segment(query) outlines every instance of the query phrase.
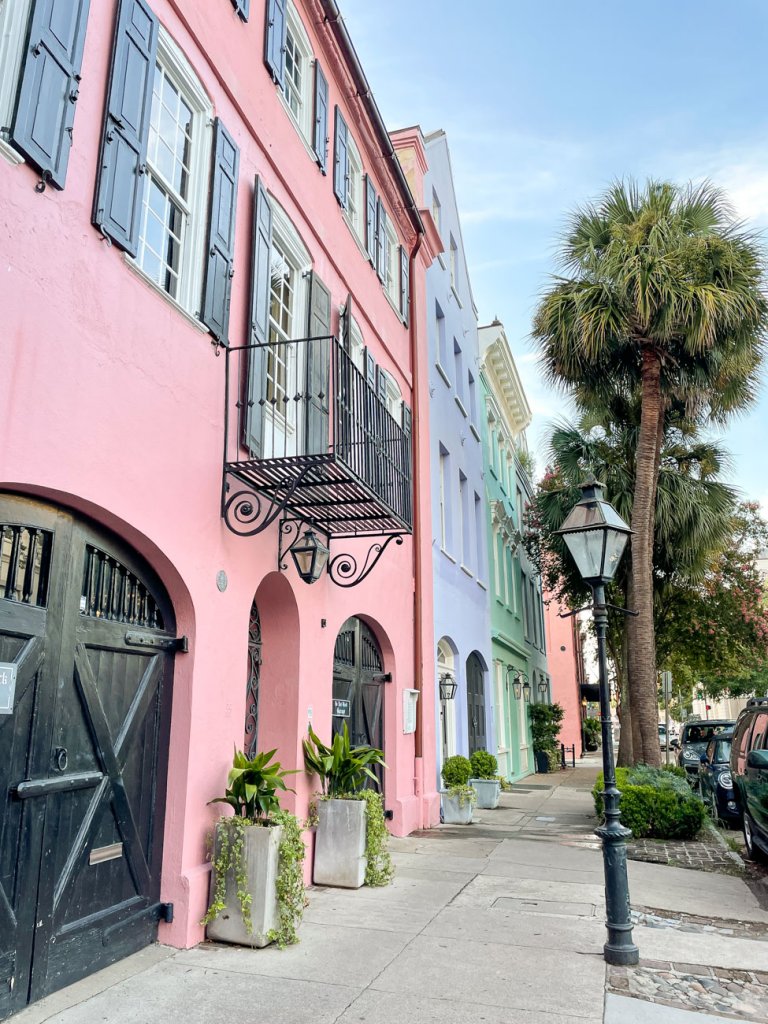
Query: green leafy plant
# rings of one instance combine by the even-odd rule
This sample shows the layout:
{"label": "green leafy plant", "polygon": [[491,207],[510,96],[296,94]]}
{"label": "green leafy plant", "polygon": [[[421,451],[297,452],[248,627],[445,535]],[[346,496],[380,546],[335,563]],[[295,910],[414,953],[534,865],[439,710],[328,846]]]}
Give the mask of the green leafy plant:
{"label": "green leafy plant", "polygon": [[564,710],[558,703],[551,704],[530,704],[528,708],[533,747],[535,753],[556,749],[559,735],[564,715]]}
{"label": "green leafy plant", "polygon": [[467,787],[469,780],[472,776],[472,768],[470,760],[462,755],[454,755],[446,759],[443,764],[441,771],[441,775],[446,788],[451,789],[457,787]]}
{"label": "green leafy plant", "polygon": [[477,750],[469,757],[472,774],[471,778],[492,780],[496,778],[498,771],[498,761],[493,755],[486,751],[482,750]]}
{"label": "green leafy plant", "polygon": [[323,796],[336,798],[361,792],[370,780],[378,786],[380,782],[372,768],[379,766],[386,768],[382,750],[367,746],[351,747],[348,729],[345,721],[342,731],[334,735],[330,746],[323,743],[310,727],[309,738],[303,741],[305,768],[308,774],[316,774],[320,779]]}
{"label": "green leafy plant", "polygon": [[393,878],[394,868],[388,846],[389,834],[385,825],[383,800],[381,794],[371,789],[365,789],[358,795],[366,801],[366,860],[365,885],[379,887],[388,885]]}
{"label": "green leafy plant", "polygon": [[220,818],[214,831],[212,861],[214,888],[212,899],[201,924],[207,925],[226,909],[228,889],[233,883],[246,932],[253,933],[251,914],[252,895],[248,889],[245,861],[245,830],[249,827],[281,826],[276,884],[279,924],[267,937],[281,948],[298,941],[297,930],[307,903],[303,877],[303,865],[305,854],[301,825],[295,816],[279,807],[278,790],[288,791],[284,781],[285,776],[294,772],[282,769],[279,762],[273,761],[275,749],[250,759],[235,748],[233,767],[229,772],[227,789],[224,797],[214,799],[208,803],[226,803],[234,809],[234,815]]}
{"label": "green leafy plant", "polygon": [[587,717],[583,722],[583,728],[586,744],[596,749],[601,739],[601,723],[599,719]]}
{"label": "green leafy plant", "polygon": [[272,761],[277,749],[260,754],[249,760],[245,754],[235,748],[233,766],[229,771],[225,796],[213,799],[208,803],[225,803],[233,808],[235,815],[255,823],[267,818],[279,809],[278,790],[289,791],[284,781],[286,775],[295,774],[297,770],[284,770],[278,761]]}
{"label": "green leafy plant", "polygon": [[[637,838],[647,837],[661,839],[689,839],[697,835],[705,821],[707,812],[703,803],[691,790],[686,781],[676,773],[645,765],[639,765],[631,769],[616,768],[617,786],[621,793],[620,808],[623,822]],[[604,786],[603,776],[600,772],[593,791],[596,812],[601,818],[603,814],[602,790]]]}

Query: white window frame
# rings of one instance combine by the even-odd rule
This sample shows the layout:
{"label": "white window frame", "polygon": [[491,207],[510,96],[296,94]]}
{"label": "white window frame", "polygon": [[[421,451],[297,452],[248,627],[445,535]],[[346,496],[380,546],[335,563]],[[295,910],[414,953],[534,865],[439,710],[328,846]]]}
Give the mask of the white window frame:
{"label": "white window frame", "polygon": [[[305,143],[311,147],[314,118],[314,66],[315,60],[309,37],[293,3],[289,2],[286,6],[286,48],[288,44],[289,33],[303,61],[304,68],[298,97],[300,108],[298,116],[293,110],[285,91],[285,85],[277,85],[278,93],[285,108]],[[288,81],[287,66],[284,70],[284,82]]]}
{"label": "white window frame", "polygon": [[[178,294],[172,297],[161,284],[143,269],[139,261],[141,249],[132,263],[142,276],[171,301],[187,312],[199,317],[204,271],[211,158],[213,108],[210,99],[185,56],[161,25],[160,25],[156,63],[162,66],[167,76],[182,94],[192,113],[192,152],[189,165],[189,192],[185,201],[184,224],[181,241]],[[142,199],[142,217],[152,169],[149,161]]]}
{"label": "white window frame", "polygon": [[364,363],[364,352],[365,346],[362,331],[358,323],[353,315],[351,325],[351,331],[350,333],[352,350],[350,354],[352,359],[353,364],[363,375],[365,370]]}
{"label": "white window frame", "polygon": [[[269,198],[272,211],[272,223],[273,245],[276,241],[282,253],[294,272],[295,282],[291,318],[293,327],[292,336],[297,340],[305,339],[308,314],[309,292],[309,274],[312,268],[311,256],[295,226],[277,200],[270,193]],[[271,421],[267,426],[270,413],[266,411],[264,435],[265,439],[276,436],[275,456],[296,454],[296,448],[299,444],[303,423],[298,422],[296,417],[276,416],[274,432]],[[304,363],[298,346],[289,346],[289,358],[293,362],[288,367],[286,389],[290,394],[303,384],[298,375],[303,371]],[[283,438],[283,431],[285,435],[282,448],[278,439]],[[289,403],[289,410],[295,407]]]}
{"label": "white window frame", "polygon": [[389,412],[399,424],[401,418],[402,394],[398,385],[390,372],[379,370],[384,376],[386,387],[386,405]]}
{"label": "white window frame", "polygon": [[386,231],[388,243],[386,276],[384,286],[387,295],[399,315],[400,266],[399,247],[399,240],[389,218],[386,220]]}
{"label": "white window frame", "polygon": [[23,59],[27,28],[31,10],[31,0],[0,0],[0,129],[8,129],[0,137],[0,153],[12,164],[24,163],[24,158],[8,141]]}
{"label": "white window frame", "polygon": [[364,246],[365,218],[364,169],[359,150],[351,134],[348,131],[347,144],[349,177],[348,184],[348,201],[347,206],[343,211],[343,215],[359,244]]}
{"label": "white window frame", "polygon": [[449,250],[450,283],[454,293],[457,293],[458,263],[458,249],[452,234],[450,235]]}

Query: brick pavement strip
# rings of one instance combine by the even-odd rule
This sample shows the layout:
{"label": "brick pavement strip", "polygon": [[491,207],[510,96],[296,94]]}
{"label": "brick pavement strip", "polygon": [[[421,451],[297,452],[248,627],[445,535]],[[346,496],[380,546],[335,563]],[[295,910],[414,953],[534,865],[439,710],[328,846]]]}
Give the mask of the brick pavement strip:
{"label": "brick pavement strip", "polygon": [[660,840],[644,838],[630,840],[627,847],[627,854],[629,859],[697,870],[712,871],[727,874],[741,874],[745,868],[740,858],[727,848],[723,839],[712,830],[706,827],[698,838],[690,840]]}
{"label": "brick pavement strip", "polygon": [[729,970],[701,965],[649,960],[643,960],[638,967],[608,967],[607,986],[608,991],[658,1004],[702,1012],[714,1013],[730,1019],[763,1022],[768,1018],[768,973],[740,970]]}

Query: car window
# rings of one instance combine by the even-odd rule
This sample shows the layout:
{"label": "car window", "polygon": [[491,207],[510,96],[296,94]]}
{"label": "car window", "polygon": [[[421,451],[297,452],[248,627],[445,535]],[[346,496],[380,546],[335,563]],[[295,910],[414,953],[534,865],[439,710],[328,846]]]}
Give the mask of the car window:
{"label": "car window", "polygon": [[730,758],[732,740],[728,738],[726,739],[715,739],[710,745],[710,749],[709,760],[715,763],[727,763]]}
{"label": "car window", "polygon": [[715,740],[711,740],[706,749],[706,755],[707,761],[711,763],[715,760],[715,748],[716,742]]}
{"label": "car window", "polygon": [[749,748],[755,750],[764,749],[768,749],[768,712],[761,712],[756,715],[752,732],[752,740]]}
{"label": "car window", "polygon": [[737,773],[743,773],[745,769],[747,745],[747,741],[749,734],[750,719],[746,718],[738,727],[734,736],[733,744],[735,768]]}

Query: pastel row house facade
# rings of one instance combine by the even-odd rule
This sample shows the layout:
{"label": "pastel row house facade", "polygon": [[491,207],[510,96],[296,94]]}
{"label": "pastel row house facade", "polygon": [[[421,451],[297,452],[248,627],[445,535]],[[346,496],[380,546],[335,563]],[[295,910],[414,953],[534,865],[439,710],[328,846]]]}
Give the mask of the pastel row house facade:
{"label": "pastel row house facade", "polygon": [[[392,831],[401,835],[439,821],[433,611],[426,273],[442,246],[425,192],[426,150],[417,131],[388,135],[334,0],[4,0],[0,5],[0,175],[3,439],[0,451],[0,806],[0,1018],[155,940],[183,947],[200,941],[211,873],[205,849],[235,747],[249,752],[276,748],[283,766],[300,768],[308,724],[325,738],[347,725],[353,738],[385,749],[384,800]],[[304,817],[317,781],[298,773],[284,804]]]}

